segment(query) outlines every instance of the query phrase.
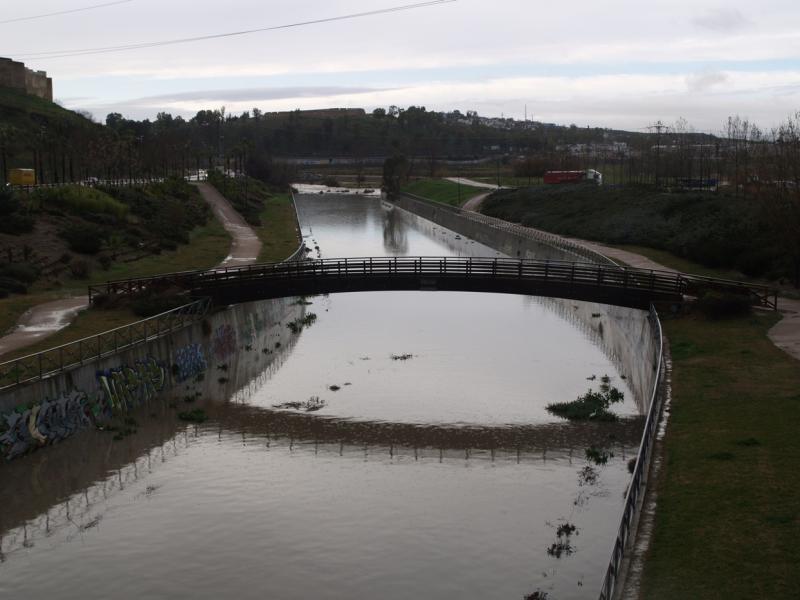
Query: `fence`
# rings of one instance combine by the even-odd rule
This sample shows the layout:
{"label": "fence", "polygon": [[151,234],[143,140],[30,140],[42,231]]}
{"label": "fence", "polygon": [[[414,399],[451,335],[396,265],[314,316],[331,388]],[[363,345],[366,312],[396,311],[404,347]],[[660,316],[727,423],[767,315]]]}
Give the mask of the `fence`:
{"label": "fence", "polygon": [[656,337],[658,355],[654,382],[650,403],[633,474],[625,499],[625,506],[609,564],[605,574],[599,597],[600,600],[611,600],[619,582],[621,567],[627,545],[631,537],[635,532],[634,525],[647,486],[647,476],[656,438],[657,428],[665,393],[663,363],[663,335],[659,318],[655,309],[651,304],[650,313],[650,321]]}
{"label": "fence", "polygon": [[204,298],[150,318],[50,349],[9,361],[0,364],[0,390],[43,379],[47,377],[104,357],[113,355],[123,350],[152,341],[200,320],[207,314],[211,304],[209,298]]}

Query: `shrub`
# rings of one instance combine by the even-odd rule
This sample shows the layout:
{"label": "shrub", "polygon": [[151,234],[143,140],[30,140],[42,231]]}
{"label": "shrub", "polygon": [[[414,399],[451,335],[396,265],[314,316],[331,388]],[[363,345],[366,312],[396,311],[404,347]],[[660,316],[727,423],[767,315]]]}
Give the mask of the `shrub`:
{"label": "shrub", "polygon": [[0,233],[4,233],[12,235],[18,235],[31,232],[34,229],[35,221],[33,217],[19,213],[3,215],[0,219]]}
{"label": "shrub", "polygon": [[105,236],[102,229],[96,226],[88,224],[74,224],[69,226],[60,233],[61,237],[65,239],[72,251],[84,254],[97,254],[100,250]]}
{"label": "shrub", "polygon": [[131,303],[131,310],[138,316],[146,318],[163,313],[183,305],[187,303],[187,298],[173,290],[160,293],[156,293],[140,296],[134,299]]}
{"label": "shrub", "polygon": [[0,276],[0,289],[4,290],[8,293],[20,293],[22,294],[27,293],[27,286],[22,282],[16,279],[9,277],[4,277]]}
{"label": "shrub", "polygon": [[12,278],[28,284],[33,283],[39,276],[39,270],[34,264],[22,262],[24,263],[10,263],[0,266],[0,276],[5,277]]}
{"label": "shrub", "polygon": [[731,318],[745,315],[751,313],[751,305],[749,295],[711,290],[705,292],[699,297],[695,303],[696,307],[708,318],[717,319]]}
{"label": "shrub", "polygon": [[83,216],[91,213],[109,215],[118,218],[124,217],[129,210],[126,206],[103,191],[97,189],[79,186],[61,186],[63,187],[38,189],[32,195],[33,202],[37,204],[44,210],[59,209],[66,212]]}
{"label": "shrub", "polygon": [[72,276],[78,279],[87,279],[91,272],[91,266],[88,261],[84,259],[79,258],[72,261],[69,266],[69,269]]}

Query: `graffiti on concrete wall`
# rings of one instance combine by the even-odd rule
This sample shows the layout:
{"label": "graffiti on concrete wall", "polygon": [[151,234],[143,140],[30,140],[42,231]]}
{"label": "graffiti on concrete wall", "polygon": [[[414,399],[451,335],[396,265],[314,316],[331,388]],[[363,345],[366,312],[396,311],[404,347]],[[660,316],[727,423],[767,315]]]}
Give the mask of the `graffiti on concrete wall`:
{"label": "graffiti on concrete wall", "polygon": [[168,385],[168,374],[164,363],[154,358],[147,358],[132,364],[96,372],[97,388],[88,392],[74,389],[63,393],[53,399],[47,398],[38,404],[16,410],[0,418],[0,429],[5,429],[0,436],[0,454],[9,459],[17,457],[39,447],[55,443],[70,436],[79,431],[109,420],[151,400]]}
{"label": "graffiti on concrete wall", "polygon": [[175,355],[175,367],[174,371],[178,382],[184,382],[206,371],[207,369],[207,362],[201,345],[197,343],[192,343],[178,350]]}
{"label": "graffiti on concrete wall", "polygon": [[212,341],[212,347],[214,355],[217,360],[224,360],[236,352],[236,333],[230,325],[226,324],[217,328],[214,333]]}
{"label": "graffiti on concrete wall", "polygon": [[97,372],[97,377],[103,402],[101,406],[96,405],[96,414],[101,414],[108,417],[117,412],[126,412],[149,401],[159,392],[164,389],[167,381],[167,373],[163,363],[153,358],[148,358],[137,362],[134,366],[125,366]]}
{"label": "graffiti on concrete wall", "polygon": [[86,393],[76,390],[60,394],[56,399],[46,399],[41,403],[21,412],[13,412],[4,416],[6,430],[0,437],[0,453],[10,459],[24,454],[34,448],[57,442],[70,436],[80,430],[93,425],[94,421],[90,400]]}

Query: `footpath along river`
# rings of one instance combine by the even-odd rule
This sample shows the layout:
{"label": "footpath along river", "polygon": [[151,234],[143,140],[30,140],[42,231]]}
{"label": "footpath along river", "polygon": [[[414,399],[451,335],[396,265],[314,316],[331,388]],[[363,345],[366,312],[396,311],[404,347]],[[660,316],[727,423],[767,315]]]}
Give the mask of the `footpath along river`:
{"label": "footpath along river", "polygon": [[[203,400],[210,419],[202,425],[181,424],[167,406],[150,407],[138,418],[138,432],[120,442],[91,431],[0,467],[0,597],[61,598],[375,598],[521,598],[540,589],[553,600],[596,598],[622,512],[630,458],[635,456],[642,425],[642,402],[628,384],[637,365],[622,366],[585,321],[605,319],[604,307],[514,295],[438,292],[375,292],[313,297],[299,301],[307,325],[295,334],[283,322],[270,366],[257,376],[225,373],[240,389],[227,395]],[[495,251],[372,197],[324,194],[297,196],[304,239],[315,257],[431,255],[440,256],[496,256]],[[604,374],[625,394],[625,402],[614,406],[620,423],[573,426],[546,412],[547,403],[571,400],[591,387],[597,389]],[[589,445],[608,453],[608,463],[599,465],[585,457]],[[631,323],[640,323],[643,314],[629,310]],[[267,302],[238,308],[257,312]]]}

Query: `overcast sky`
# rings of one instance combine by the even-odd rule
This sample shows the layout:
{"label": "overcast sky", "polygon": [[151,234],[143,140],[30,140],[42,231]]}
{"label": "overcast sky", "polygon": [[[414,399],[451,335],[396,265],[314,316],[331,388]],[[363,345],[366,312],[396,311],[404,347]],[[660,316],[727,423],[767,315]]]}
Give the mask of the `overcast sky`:
{"label": "overcast sky", "polygon": [[[236,113],[256,107],[266,111],[336,107],[362,107],[423,105],[432,110],[477,110],[481,115],[523,117],[526,104],[529,118],[547,122],[640,129],[657,120],[672,122],[682,116],[698,130],[719,132],[727,115],[738,114],[769,128],[800,108],[800,4],[797,0],[749,2],[734,0],[605,1],[467,0],[417,10],[201,42],[110,54],[52,58],[29,57],[25,54],[165,40],[287,24],[412,3],[416,0],[225,0],[132,0],[92,11],[0,24],[0,55],[22,60],[30,67],[47,70],[53,78],[56,99],[69,108],[90,110],[99,120],[112,110],[134,118],[152,117],[161,111],[190,116],[200,109],[224,107]],[[102,4],[112,0],[0,0],[0,21]]]}

